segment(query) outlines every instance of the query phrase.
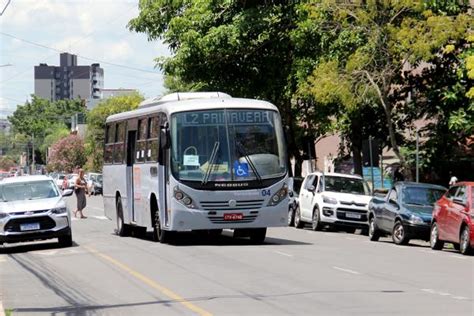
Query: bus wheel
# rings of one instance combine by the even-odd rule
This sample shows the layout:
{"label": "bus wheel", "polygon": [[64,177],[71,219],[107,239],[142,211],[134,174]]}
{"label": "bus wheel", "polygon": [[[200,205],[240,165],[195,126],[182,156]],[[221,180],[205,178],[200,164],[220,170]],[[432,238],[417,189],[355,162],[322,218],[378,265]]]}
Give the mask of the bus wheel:
{"label": "bus wheel", "polygon": [[154,223],[153,232],[153,240],[157,242],[164,243],[169,243],[172,237],[172,232],[170,231],[162,230],[159,216],[159,212],[158,209],[155,213]]}
{"label": "bus wheel", "polygon": [[258,228],[256,229],[252,229],[250,232],[250,239],[252,243],[257,244],[263,244],[266,237],[266,233],[267,229],[265,228]]}
{"label": "bus wheel", "polygon": [[117,214],[116,219],[117,225],[116,234],[122,237],[128,236],[130,232],[130,229],[128,225],[124,223],[123,213],[123,209],[122,205],[121,198],[117,198],[116,205],[116,210]]}

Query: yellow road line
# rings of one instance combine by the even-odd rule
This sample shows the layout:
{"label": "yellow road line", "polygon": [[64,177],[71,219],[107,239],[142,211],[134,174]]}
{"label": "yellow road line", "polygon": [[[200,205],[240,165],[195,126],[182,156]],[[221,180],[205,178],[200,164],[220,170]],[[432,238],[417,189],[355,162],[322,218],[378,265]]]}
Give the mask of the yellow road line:
{"label": "yellow road line", "polygon": [[211,316],[211,313],[193,304],[171,290],[167,288],[148,278],[142,274],[136,271],[124,264],[109,256],[105,254],[101,253],[97,250],[87,246],[84,246],[84,248],[93,254],[111,263],[117,267],[127,272],[134,277],[139,280],[153,288],[159,290],[163,294],[171,299],[176,301],[183,305],[190,310],[200,315],[205,316]]}

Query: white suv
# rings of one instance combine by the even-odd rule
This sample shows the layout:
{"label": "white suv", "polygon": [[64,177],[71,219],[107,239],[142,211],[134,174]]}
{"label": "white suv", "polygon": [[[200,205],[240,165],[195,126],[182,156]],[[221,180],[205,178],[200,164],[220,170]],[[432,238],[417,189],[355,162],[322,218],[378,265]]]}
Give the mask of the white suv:
{"label": "white suv", "polygon": [[299,208],[297,208],[295,216],[295,227],[302,228],[305,223],[312,223],[312,230],[319,230],[324,226],[344,226],[347,232],[354,232],[357,227],[366,230],[368,226],[368,205],[372,197],[369,187],[366,181],[360,176],[335,173],[327,173],[315,172],[306,176],[301,188],[299,198]]}
{"label": "white suv", "polygon": [[64,190],[62,194],[52,178],[45,176],[20,176],[22,177],[8,178],[0,182],[0,244],[17,242],[49,239],[54,238],[58,238],[61,246],[72,246],[71,219],[70,211],[62,196],[72,196],[73,190]]}

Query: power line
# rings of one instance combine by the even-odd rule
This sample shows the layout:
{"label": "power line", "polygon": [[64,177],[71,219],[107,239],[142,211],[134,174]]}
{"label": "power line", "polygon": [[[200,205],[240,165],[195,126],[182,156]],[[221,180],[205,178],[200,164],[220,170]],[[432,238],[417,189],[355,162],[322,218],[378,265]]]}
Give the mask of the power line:
{"label": "power line", "polygon": [[[76,56],[77,56],[84,59],[94,61],[108,65],[109,65],[126,69],[143,72],[147,73],[160,74],[159,72],[147,70],[129,66],[119,64],[106,61],[88,57],[76,54]],[[35,42],[21,38],[18,37],[4,32],[0,32],[0,34],[5,36],[10,37],[29,44],[32,45],[46,49],[47,49],[61,53],[64,51],[51,47]]]}
{"label": "power line", "polygon": [[2,16],[8,7],[11,1],[12,0],[8,0],[8,1],[0,14],[0,16]]}

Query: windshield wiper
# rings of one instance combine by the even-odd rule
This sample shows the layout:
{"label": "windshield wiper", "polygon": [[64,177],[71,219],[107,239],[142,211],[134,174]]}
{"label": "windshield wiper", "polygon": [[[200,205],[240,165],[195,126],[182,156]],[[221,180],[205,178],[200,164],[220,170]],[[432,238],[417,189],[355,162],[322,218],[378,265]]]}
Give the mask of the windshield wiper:
{"label": "windshield wiper", "polygon": [[213,149],[211,153],[210,159],[208,163],[209,163],[204,176],[202,182],[203,185],[207,183],[209,178],[212,171],[212,167],[214,166],[214,162],[217,156],[217,154],[220,144],[220,142],[216,141],[214,145]]}
{"label": "windshield wiper", "polygon": [[262,182],[262,179],[251,159],[240,142],[236,142],[236,144],[240,153],[241,154],[243,155],[250,167],[254,173],[256,177],[259,182]]}

